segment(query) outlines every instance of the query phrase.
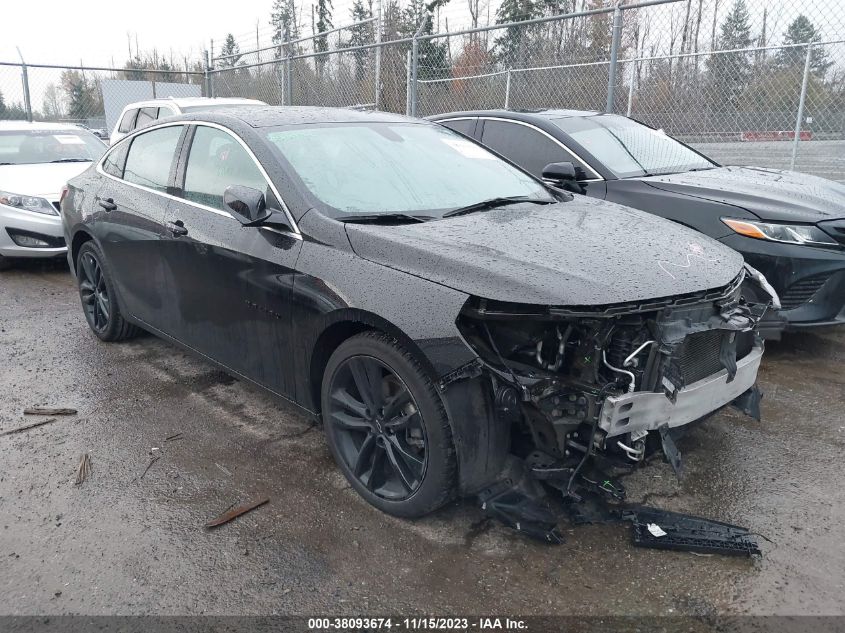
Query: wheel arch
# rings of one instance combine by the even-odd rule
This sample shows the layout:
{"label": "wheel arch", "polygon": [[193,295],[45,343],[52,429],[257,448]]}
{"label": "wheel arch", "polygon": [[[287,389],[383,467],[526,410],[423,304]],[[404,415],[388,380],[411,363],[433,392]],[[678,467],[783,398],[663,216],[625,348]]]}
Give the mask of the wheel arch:
{"label": "wheel arch", "polygon": [[79,251],[84,243],[94,240],[93,235],[85,229],[79,229],[74,233],[71,244],[71,254],[70,263],[72,267],[72,272],[76,275],[76,267]]}
{"label": "wheel arch", "polygon": [[433,382],[437,380],[437,375],[432,363],[418,345],[403,331],[382,317],[367,311],[351,308],[346,308],[326,316],[311,348],[307,364],[308,376],[306,406],[319,415],[321,408],[321,394],[323,375],[329,359],[334,352],[342,343],[356,335],[366,331],[377,331],[392,336],[412,354]]}

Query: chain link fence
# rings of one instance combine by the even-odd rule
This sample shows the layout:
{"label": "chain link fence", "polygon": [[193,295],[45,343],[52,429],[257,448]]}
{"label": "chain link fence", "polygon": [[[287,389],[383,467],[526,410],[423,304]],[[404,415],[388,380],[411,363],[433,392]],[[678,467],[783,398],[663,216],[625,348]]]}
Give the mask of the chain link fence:
{"label": "chain link fence", "polygon": [[123,107],[129,103],[160,97],[206,96],[206,73],[199,71],[67,66],[0,62],[0,120],[26,120],[60,122],[81,125],[106,134],[112,130]]}
{"label": "chain link fence", "polygon": [[114,123],[103,100],[104,88],[112,81],[112,100],[182,95],[183,85],[194,95],[251,97],[276,105],[306,105],[366,108],[422,116],[451,111],[495,108],[528,109],[552,108],[609,111],[633,117],[687,141],[722,162],[798,169],[845,182],[845,4],[839,0],[789,0],[772,4],[759,0],[657,0],[617,5],[597,0],[558,0],[520,4],[523,16],[497,12],[498,25],[435,33],[431,15],[422,4],[400,9],[397,0],[384,0],[353,24],[305,37],[278,32],[272,45],[227,55],[208,54],[204,63],[184,64],[184,70],[63,67],[0,62],[0,117],[68,121],[110,130]]}

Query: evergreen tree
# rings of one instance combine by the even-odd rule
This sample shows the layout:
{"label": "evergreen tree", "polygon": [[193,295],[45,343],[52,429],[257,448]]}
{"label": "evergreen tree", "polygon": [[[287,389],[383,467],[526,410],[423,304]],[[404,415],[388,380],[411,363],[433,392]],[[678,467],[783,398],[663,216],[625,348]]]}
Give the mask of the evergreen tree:
{"label": "evergreen tree", "polygon": [[[728,105],[733,109],[738,109],[741,97],[751,82],[751,58],[749,53],[742,51],[727,53],[714,53],[708,58],[707,65],[710,75],[712,106]],[[718,50],[744,49],[750,47],[753,41],[748,11],[745,0],[736,0],[721,26],[718,42]]]}
{"label": "evergreen tree", "polygon": [[83,121],[91,117],[103,115],[103,106],[100,91],[96,81],[85,76],[84,72],[73,70],[64,70],[61,75],[61,86],[67,98],[67,114],[69,118],[76,120]]}
{"label": "evergreen tree", "polygon": [[[505,67],[519,67],[526,66],[531,54],[531,27],[525,26],[513,26],[507,28],[503,34],[495,38],[494,43],[495,56]],[[543,5],[542,0],[503,0],[496,13],[496,24],[502,24],[527,20],[539,17],[543,11]]]}
{"label": "evergreen tree", "polygon": [[236,66],[241,58],[239,46],[236,41],[232,33],[228,33],[221,49],[221,57],[223,57],[218,64],[220,68],[231,68]]}
{"label": "evergreen tree", "polygon": [[[332,0],[317,0],[317,18],[316,27],[317,33],[324,33],[333,28],[332,17],[332,8],[333,10]],[[328,50],[328,37],[323,34],[315,38],[315,50],[318,52],[324,52]]]}
{"label": "evergreen tree", "polygon": [[0,117],[1,119],[6,111],[6,107],[4,95],[3,94],[1,90],[0,93]]}
{"label": "evergreen tree", "polygon": [[274,32],[272,40],[274,44],[279,44],[289,39],[299,39],[299,27],[297,19],[295,0],[274,0],[271,15],[270,23],[274,30]]}
{"label": "evergreen tree", "polygon": [[[375,42],[373,22],[368,23],[351,27],[351,32],[349,44],[352,47],[361,46]],[[363,0],[354,0],[351,10],[351,17],[354,24],[372,18],[372,5],[370,0],[370,4],[365,6]],[[366,62],[370,54],[370,50],[360,50],[352,52],[355,62],[355,74],[356,80],[360,81],[364,79]]]}
{"label": "evergreen tree", "polygon": [[[797,17],[788,27],[784,34],[784,44],[788,45],[821,42],[821,36],[810,20],[802,14]],[[806,55],[806,48],[799,46],[781,49],[776,56],[776,65],[782,69],[790,68],[803,67]],[[829,60],[826,51],[819,47],[814,47],[811,56],[811,71],[820,77],[824,76],[832,64]]]}
{"label": "evergreen tree", "polygon": [[[435,79],[448,77],[450,73],[447,44],[443,39],[428,39],[418,42],[418,79]],[[400,33],[402,37],[412,37],[422,25],[419,35],[429,35],[433,33],[433,27],[432,12],[439,6],[446,4],[448,0],[434,0],[428,4],[423,0],[410,0],[409,4],[402,13],[400,21]]]}

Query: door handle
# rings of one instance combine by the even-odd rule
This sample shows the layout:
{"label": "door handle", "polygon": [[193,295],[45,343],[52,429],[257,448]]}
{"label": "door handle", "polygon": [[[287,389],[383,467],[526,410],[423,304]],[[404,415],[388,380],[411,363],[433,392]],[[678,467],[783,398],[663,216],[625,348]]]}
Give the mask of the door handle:
{"label": "door handle", "polygon": [[188,229],[184,225],[184,223],[180,220],[175,220],[177,221],[167,223],[168,229],[174,237],[184,236],[188,234]]}
{"label": "door handle", "polygon": [[116,210],[118,206],[114,202],[112,198],[97,198],[99,205],[108,212]]}

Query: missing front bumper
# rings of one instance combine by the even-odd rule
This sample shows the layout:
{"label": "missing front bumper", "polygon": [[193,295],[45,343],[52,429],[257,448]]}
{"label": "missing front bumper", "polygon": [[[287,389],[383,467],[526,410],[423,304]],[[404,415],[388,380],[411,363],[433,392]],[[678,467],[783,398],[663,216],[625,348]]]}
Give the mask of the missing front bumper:
{"label": "missing front bumper", "polygon": [[661,392],[634,392],[606,398],[600,413],[599,428],[605,431],[607,438],[629,433],[638,434],[654,430],[665,424],[672,428],[689,424],[730,403],[754,386],[763,351],[762,345],[755,345],[749,353],[737,362],[737,371],[733,380],[729,381],[728,371],[724,370],[686,386],[677,392],[676,402],[672,402]]}

